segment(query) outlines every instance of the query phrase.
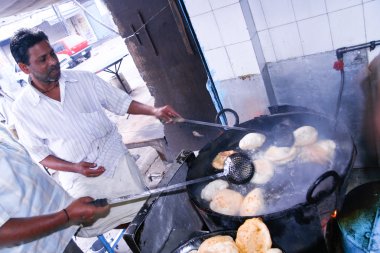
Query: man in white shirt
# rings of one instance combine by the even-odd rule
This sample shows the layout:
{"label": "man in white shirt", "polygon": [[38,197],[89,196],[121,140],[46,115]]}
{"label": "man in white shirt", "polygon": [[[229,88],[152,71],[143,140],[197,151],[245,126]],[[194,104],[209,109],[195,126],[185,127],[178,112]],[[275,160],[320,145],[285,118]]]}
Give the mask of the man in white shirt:
{"label": "man in white shirt", "polygon": [[[15,124],[20,140],[28,150],[33,158],[44,166],[58,171],[58,179],[62,186],[74,197],[89,196],[96,198],[111,198],[145,191],[145,186],[135,162],[122,142],[121,136],[118,132],[115,124],[110,121],[106,115],[104,109],[108,110],[118,115],[123,115],[127,113],[134,114],[152,115],[164,122],[172,122],[172,118],[180,116],[169,105],[157,108],[134,101],[125,92],[113,87],[94,74],[89,72],[68,70],[61,71],[57,57],[50,44],[47,37],[42,31],[26,29],[20,29],[13,37],[10,44],[11,52],[21,70],[28,74],[30,78],[30,85],[26,87],[13,104],[13,110],[15,118]],[[144,201],[140,201],[112,207],[109,215],[103,219],[99,219],[93,226],[93,231],[87,230],[79,235],[88,237],[103,233],[118,225],[130,222],[141,207]]]}
{"label": "man in white shirt", "polygon": [[105,216],[109,211],[110,206],[98,207],[90,203],[94,200],[88,197],[84,197],[74,201],[58,184],[35,164],[23,146],[13,139],[8,131],[4,127],[0,126],[0,166],[1,170],[0,185],[1,192],[0,213],[0,252],[8,253],[11,252],[82,252],[71,239],[78,228],[80,224],[92,224],[96,218]]}

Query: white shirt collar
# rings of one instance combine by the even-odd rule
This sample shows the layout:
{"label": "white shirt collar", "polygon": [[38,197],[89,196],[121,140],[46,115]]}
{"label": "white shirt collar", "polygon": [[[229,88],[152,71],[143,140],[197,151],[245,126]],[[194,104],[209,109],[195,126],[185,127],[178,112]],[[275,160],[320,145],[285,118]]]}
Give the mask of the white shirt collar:
{"label": "white shirt collar", "polygon": [[[61,71],[61,76],[59,80],[59,85],[61,97],[61,101],[64,101],[64,97],[66,84],[68,82],[78,82],[78,80],[72,77],[66,76],[68,75],[64,72],[66,71]],[[30,77],[28,78],[30,90],[29,91],[31,97],[31,101],[34,106],[36,106],[44,96],[44,94],[38,90],[32,85],[31,84],[31,79]]]}

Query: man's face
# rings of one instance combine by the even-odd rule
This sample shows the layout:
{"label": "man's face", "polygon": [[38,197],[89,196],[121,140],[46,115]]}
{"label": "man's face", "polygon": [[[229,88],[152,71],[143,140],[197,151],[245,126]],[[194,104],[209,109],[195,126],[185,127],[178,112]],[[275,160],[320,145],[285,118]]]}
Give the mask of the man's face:
{"label": "man's face", "polygon": [[19,65],[22,70],[26,73],[30,75],[33,81],[37,82],[41,82],[45,84],[53,83],[58,81],[61,75],[59,61],[54,51],[50,45],[48,41],[41,41],[32,47],[28,49],[29,59],[29,65],[24,64],[20,63]]}

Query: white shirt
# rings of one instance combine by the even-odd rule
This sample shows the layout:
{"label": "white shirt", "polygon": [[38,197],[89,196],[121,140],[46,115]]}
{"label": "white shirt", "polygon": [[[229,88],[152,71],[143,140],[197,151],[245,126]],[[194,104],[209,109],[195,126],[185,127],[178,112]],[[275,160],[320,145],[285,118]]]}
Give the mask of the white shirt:
{"label": "white shirt", "polygon": [[[49,214],[60,211],[68,206],[72,201],[71,197],[37,165],[33,161],[25,149],[11,137],[11,136],[4,128],[0,126],[0,168],[1,172],[0,183],[1,194],[0,211],[0,226],[2,226],[11,218],[29,217]],[[13,247],[0,248],[0,253],[33,252],[63,252],[69,242],[77,229],[77,225],[72,227],[58,231],[40,239]]]}
{"label": "white shirt", "polygon": [[[125,153],[126,149],[114,123],[110,121],[104,110],[104,108],[118,115],[126,114],[132,100],[128,94],[112,86],[94,74],[83,71],[64,70],[59,81],[61,98],[60,102],[46,96],[29,84],[24,89],[13,105],[16,129],[21,142],[28,150],[33,158],[39,162],[49,155],[53,155],[67,161],[75,163],[82,161],[93,162],[105,167],[104,176],[112,177],[119,158]],[[77,173],[60,172],[60,181],[65,188],[77,178],[85,176]]]}

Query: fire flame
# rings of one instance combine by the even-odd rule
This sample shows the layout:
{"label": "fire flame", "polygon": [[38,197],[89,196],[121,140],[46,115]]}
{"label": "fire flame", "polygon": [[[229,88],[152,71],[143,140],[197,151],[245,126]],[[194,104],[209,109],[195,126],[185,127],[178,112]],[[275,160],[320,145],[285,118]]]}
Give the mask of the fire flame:
{"label": "fire flame", "polygon": [[334,210],[331,215],[332,218],[336,218],[337,216],[337,210]]}

